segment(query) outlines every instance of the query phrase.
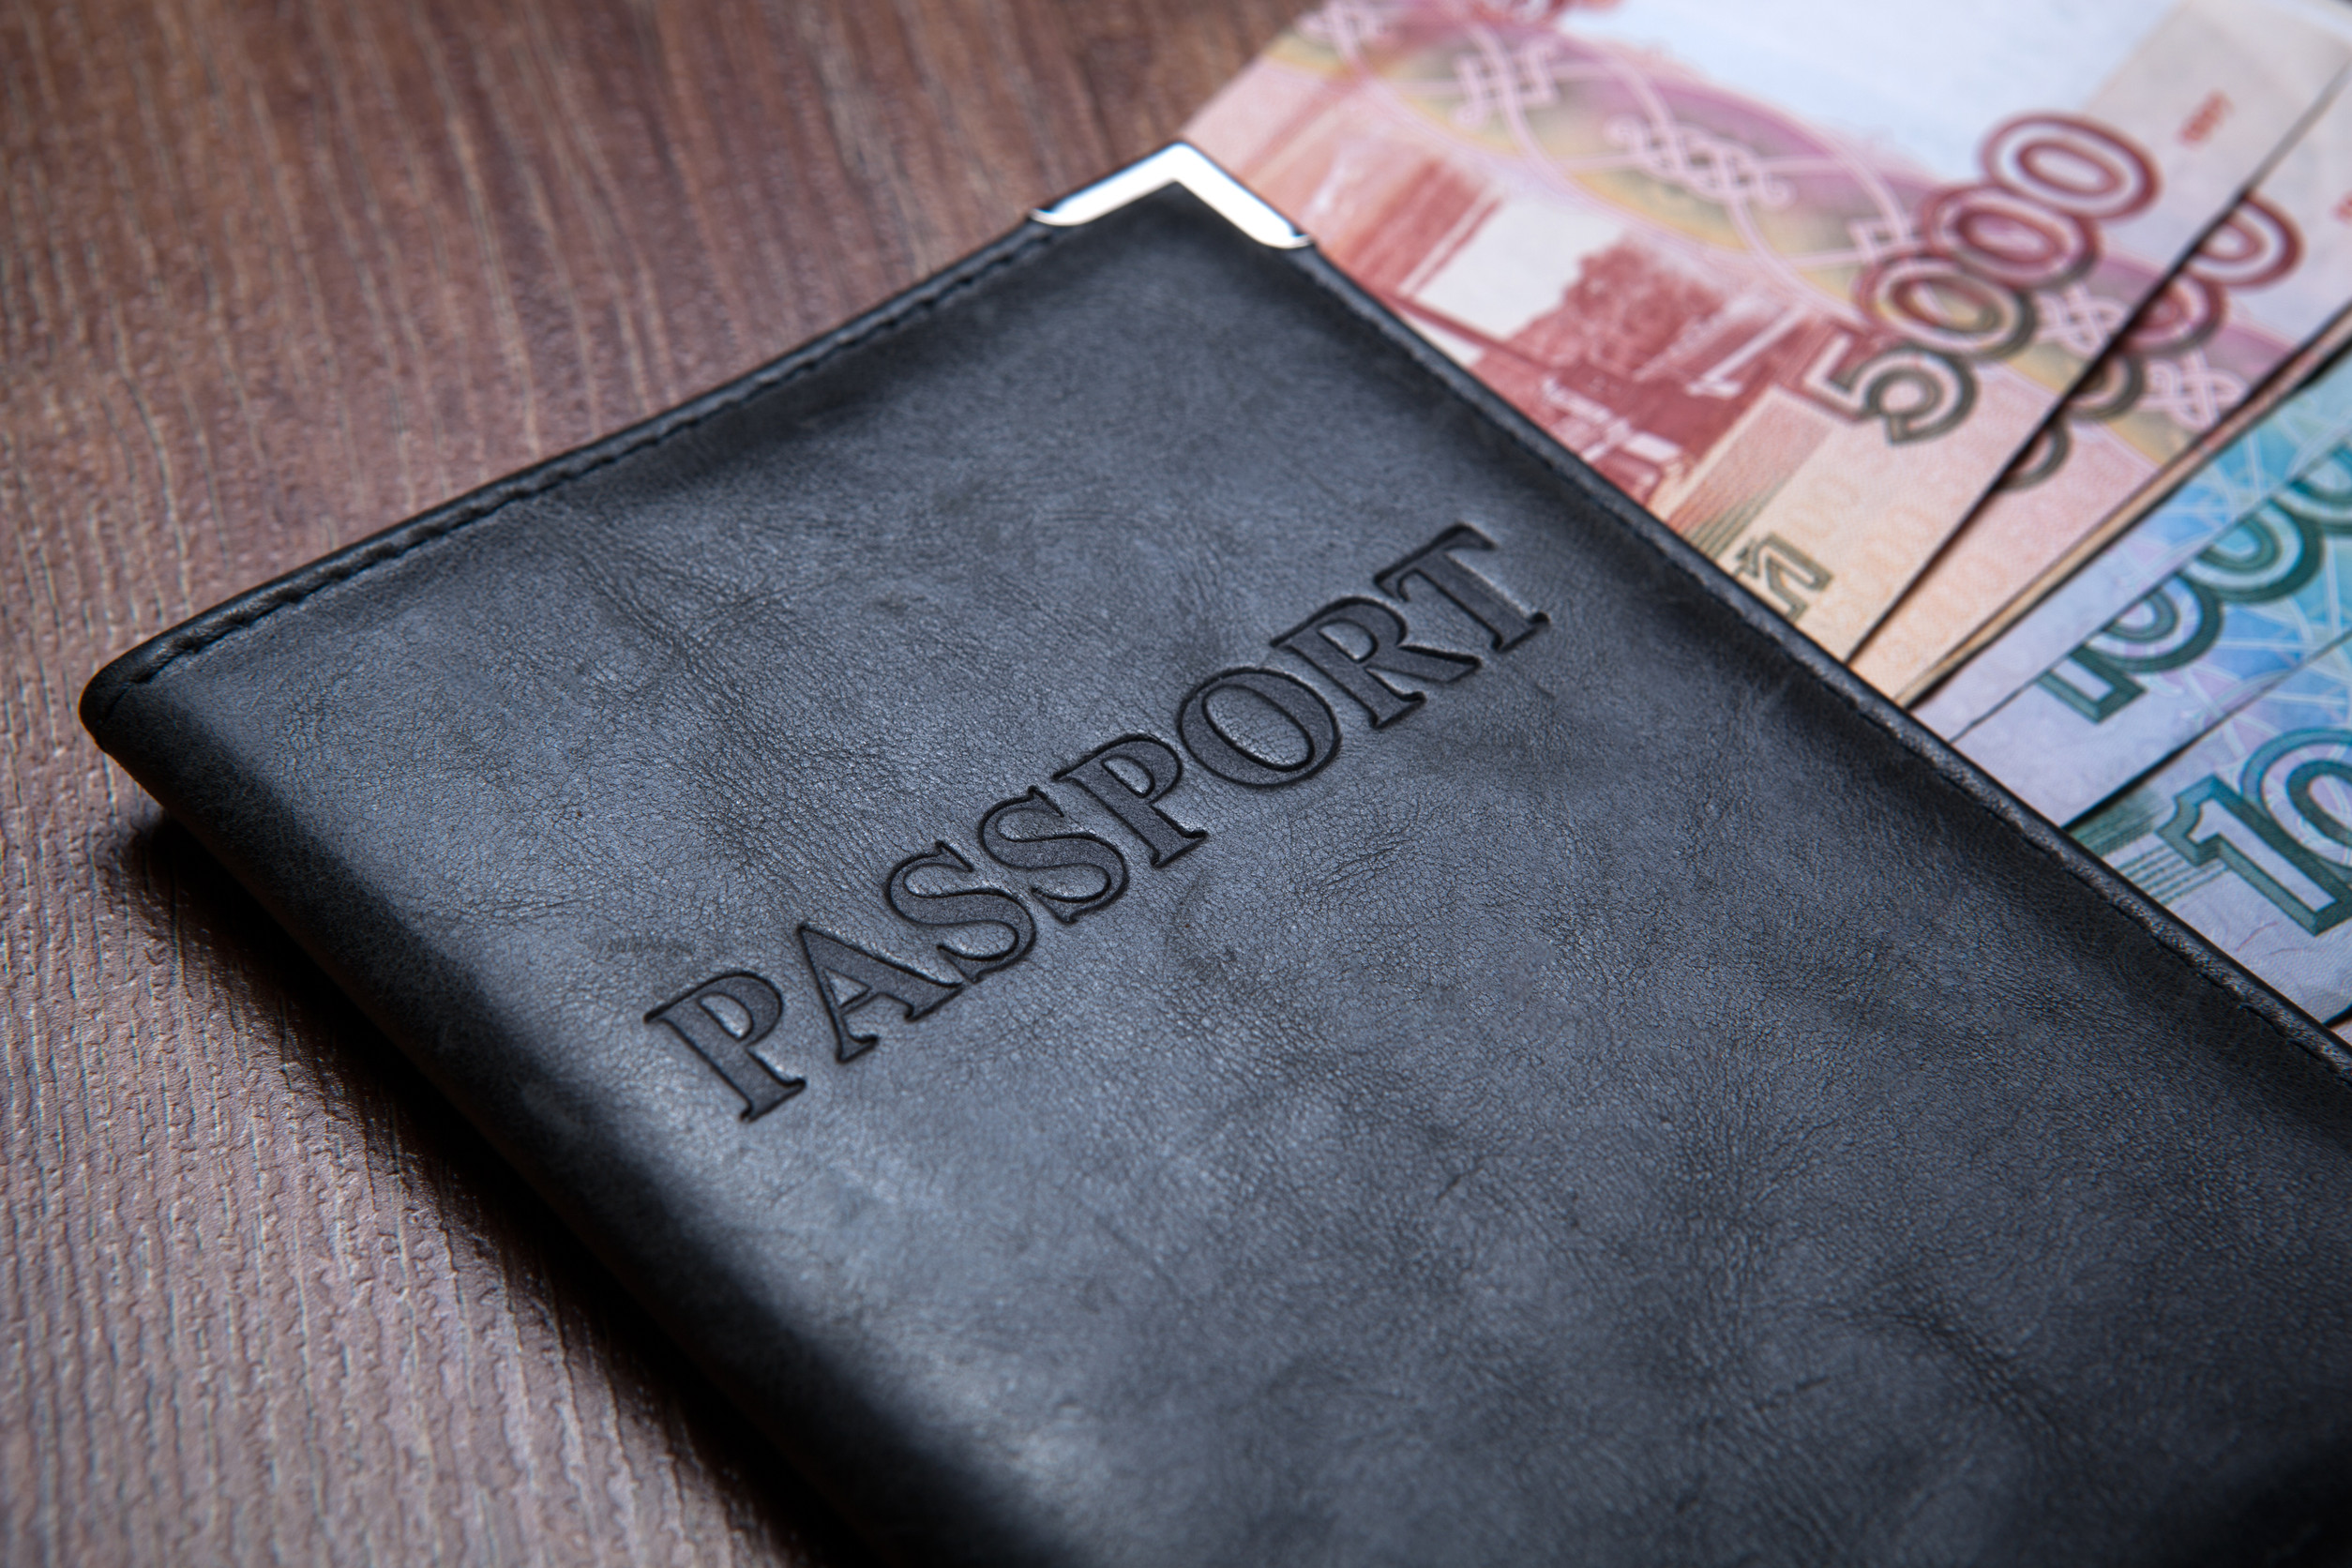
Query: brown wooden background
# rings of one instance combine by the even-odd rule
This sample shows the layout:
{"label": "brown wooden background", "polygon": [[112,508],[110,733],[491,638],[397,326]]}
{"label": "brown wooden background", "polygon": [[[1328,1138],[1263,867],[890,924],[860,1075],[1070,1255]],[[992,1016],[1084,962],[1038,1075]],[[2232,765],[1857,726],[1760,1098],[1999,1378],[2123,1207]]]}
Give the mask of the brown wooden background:
{"label": "brown wooden background", "polygon": [[8,988],[0,1072],[0,1561],[33,1562],[851,1562],[856,1555],[782,1467],[500,1163],[191,842],[88,743],[73,716],[80,686],[107,656],[225,596],[499,475],[638,418],[784,350],[1006,229],[1022,210],[1153,147],[1288,19],[1286,0],[0,0],[0,631],[9,661],[0,777],[0,957]]}

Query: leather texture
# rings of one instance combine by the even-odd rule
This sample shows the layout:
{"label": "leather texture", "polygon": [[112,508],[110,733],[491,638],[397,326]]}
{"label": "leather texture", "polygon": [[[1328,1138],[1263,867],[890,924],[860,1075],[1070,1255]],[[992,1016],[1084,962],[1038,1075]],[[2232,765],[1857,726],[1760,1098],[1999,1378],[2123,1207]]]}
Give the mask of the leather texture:
{"label": "leather texture", "polygon": [[2352,1106],[2323,1035],[1747,601],[1709,565],[1403,333],[1312,253],[1263,250],[1174,188],[1078,229],[1028,227],[867,319],[694,405],[362,544],[127,655],[84,694],[84,720],[482,1124],[882,1549],[924,1563],[2254,1563],[2328,1560],[2352,1512]]}

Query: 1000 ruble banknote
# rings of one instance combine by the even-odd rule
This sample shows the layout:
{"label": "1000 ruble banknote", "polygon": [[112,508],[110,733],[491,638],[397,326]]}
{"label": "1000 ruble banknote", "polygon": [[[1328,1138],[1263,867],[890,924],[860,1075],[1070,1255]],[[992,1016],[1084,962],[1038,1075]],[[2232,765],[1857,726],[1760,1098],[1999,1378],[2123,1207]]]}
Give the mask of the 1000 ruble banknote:
{"label": "1000 ruble banknote", "polygon": [[1513,401],[1842,657],[1880,617],[2140,306],[2247,185],[2352,57],[2343,16],[2299,0],[2051,7],[2013,0],[1963,8],[1908,0],[1629,0],[1607,8],[1410,0],[1336,0],[1283,37],[1197,118],[1186,133],[1314,235],[1330,256]]}
{"label": "1000 ruble banknote", "polygon": [[1911,707],[1919,720],[1950,740],[1968,733],[2157,581],[2230,526],[2352,429],[2352,376],[2343,359],[2352,341],[2352,309],[2348,309],[2281,369],[2262,389],[2148,481],[2027,593],[2027,603]]}
{"label": "1000 ruble banknote", "polygon": [[2074,837],[2159,902],[2308,1011],[2331,1021],[2352,1008],[2352,658],[2340,646],[2318,656],[2205,734],[2101,810],[2072,827]]}
{"label": "1000 ruble banknote", "polygon": [[[2352,364],[2342,361],[2241,438],[1991,647],[1963,676],[1994,678],[2011,693],[1953,736],[1958,746],[2036,808],[2062,822],[2099,804],[2352,630]],[[1941,726],[1968,693],[1964,686],[1922,705],[1922,718]]]}

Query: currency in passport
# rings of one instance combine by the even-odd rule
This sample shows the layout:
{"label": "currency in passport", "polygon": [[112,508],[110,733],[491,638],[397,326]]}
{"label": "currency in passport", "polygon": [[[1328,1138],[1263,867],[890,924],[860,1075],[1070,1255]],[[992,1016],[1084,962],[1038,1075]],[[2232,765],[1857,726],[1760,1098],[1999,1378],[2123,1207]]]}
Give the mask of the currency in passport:
{"label": "currency in passport", "polygon": [[2216,727],[2104,807],[2071,826],[2073,837],[2167,910],[2312,1014],[2331,1020],[2352,1008],[2352,656],[2339,647],[2314,659]]}
{"label": "currency in passport", "polygon": [[1857,651],[1851,662],[1857,672],[1899,701],[1914,700],[1980,629],[2021,597],[2166,464],[2191,447],[2352,304],[2352,94],[2337,93],[2141,311]]}
{"label": "currency in passport", "polygon": [[2315,343],[2298,354],[2265,390],[2203,437],[2028,592],[2029,605],[1913,707],[1913,716],[1946,738],[1958,741],[2099,628],[2352,430],[2352,377],[2340,361],[2352,339],[2352,312],[2347,312]]}
{"label": "currency in passport", "polygon": [[1838,655],[1849,652],[2203,232],[2231,205],[2347,60],[2344,20],[2288,0],[2052,7],[2014,0],[1966,8],[1907,0],[1630,0],[1606,9],[1444,0],[1336,0],[1287,34],[1202,112],[1185,132],[1315,236],[1326,253],[1498,390]]}
{"label": "currency in passport", "polygon": [[2137,596],[1960,739],[1958,746],[2043,814],[2062,822],[2088,808],[2352,632],[2352,440],[2336,445]]}

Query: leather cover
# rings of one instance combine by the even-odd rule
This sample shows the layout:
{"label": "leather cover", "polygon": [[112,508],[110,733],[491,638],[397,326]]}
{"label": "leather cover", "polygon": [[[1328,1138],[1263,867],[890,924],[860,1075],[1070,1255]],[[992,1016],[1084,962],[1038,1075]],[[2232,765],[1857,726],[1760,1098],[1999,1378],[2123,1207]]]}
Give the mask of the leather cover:
{"label": "leather cover", "polygon": [[1712,568],[1398,328],[1312,252],[1264,249],[1174,187],[1080,228],[1030,226],[842,332],[704,400],[353,548],[137,650],[93,682],[84,719],[524,1168],[887,1555],[933,1563],[2244,1563],[2316,1560],[2341,1546],[2352,1480],[2352,1105],[2320,1033],[1749,602]]}

